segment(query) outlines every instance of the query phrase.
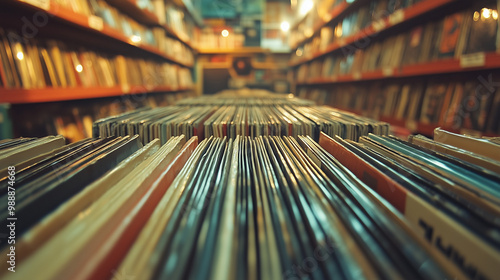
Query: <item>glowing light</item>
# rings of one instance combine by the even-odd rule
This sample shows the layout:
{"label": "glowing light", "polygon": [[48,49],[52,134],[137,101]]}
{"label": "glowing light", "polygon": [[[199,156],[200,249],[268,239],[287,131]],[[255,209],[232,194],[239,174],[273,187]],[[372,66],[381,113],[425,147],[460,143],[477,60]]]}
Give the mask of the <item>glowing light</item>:
{"label": "glowing light", "polygon": [[138,43],[141,42],[141,37],[136,35],[134,35],[131,37],[131,41],[134,43]]}
{"label": "glowing light", "polygon": [[300,48],[296,50],[296,56],[298,56],[299,57],[303,55],[303,53],[302,48],[301,50]]}
{"label": "glowing light", "polygon": [[75,67],[76,71],[80,73],[81,72],[83,71],[83,66],[79,64],[80,65],[78,65]]}
{"label": "glowing light", "polygon": [[24,59],[24,55],[23,52],[18,52],[17,55],[16,55],[19,60],[23,60]]}
{"label": "glowing light", "polygon": [[301,3],[299,10],[300,14],[303,15],[307,14],[313,7],[314,6],[314,2],[311,0],[303,0]]}
{"label": "glowing light", "polygon": [[225,29],[223,31],[222,29],[221,35],[224,37],[228,37],[229,33],[229,31]]}
{"label": "glowing light", "polygon": [[492,17],[495,21],[496,20],[498,19],[498,14],[497,10],[492,10]]}
{"label": "glowing light", "polygon": [[282,31],[286,32],[290,29],[290,25],[287,21],[283,21],[281,24],[281,26],[280,26]]}
{"label": "glowing light", "polygon": [[481,11],[481,13],[482,17],[486,19],[490,18],[491,14],[491,9],[485,8],[484,7]]}
{"label": "glowing light", "polygon": [[342,29],[341,27],[337,26],[335,29],[335,36],[338,37],[342,37],[343,34]]}
{"label": "glowing light", "polygon": [[478,11],[475,11],[473,16],[473,20],[476,21],[478,21],[480,17],[480,15]]}

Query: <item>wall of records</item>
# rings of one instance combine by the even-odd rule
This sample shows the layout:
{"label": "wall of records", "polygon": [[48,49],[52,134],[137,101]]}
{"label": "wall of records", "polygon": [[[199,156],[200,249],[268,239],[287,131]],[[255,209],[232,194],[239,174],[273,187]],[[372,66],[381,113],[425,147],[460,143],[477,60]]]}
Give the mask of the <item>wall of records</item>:
{"label": "wall of records", "polygon": [[289,63],[296,86],[295,94],[406,128],[411,133],[420,133],[431,136],[434,128],[444,127],[451,131],[475,135],[495,136],[499,134],[498,117],[500,97],[493,83],[498,80],[500,37],[497,1],[423,0],[415,1],[362,0],[354,1],[331,0],[325,1],[294,26],[292,32],[292,52]]}
{"label": "wall of records", "polygon": [[93,137],[67,144],[62,136],[1,140],[0,145],[0,188],[2,205],[15,200],[15,207],[1,209],[1,228],[16,244],[0,243],[3,258],[9,256],[2,264],[2,279],[120,279],[124,277],[146,279],[399,279],[495,279],[500,269],[499,209],[500,193],[500,142],[496,139],[474,138],[436,128],[433,140],[418,134],[405,141],[390,135],[390,125],[327,106],[321,106],[304,99],[254,90],[241,90],[182,100],[173,105],[154,109],[141,109],[98,120],[93,124]]}
{"label": "wall of records", "polygon": [[[0,91],[1,115],[5,124],[0,128],[2,139],[17,136],[33,136],[40,137],[59,133],[74,142],[91,136],[84,127],[101,117],[129,111],[145,105],[159,106],[173,103],[177,99],[193,95],[195,84],[193,72],[196,56],[199,22],[181,2],[164,1],[60,0],[35,1],[10,0],[0,3]],[[40,115],[40,119],[26,118],[33,113]]]}

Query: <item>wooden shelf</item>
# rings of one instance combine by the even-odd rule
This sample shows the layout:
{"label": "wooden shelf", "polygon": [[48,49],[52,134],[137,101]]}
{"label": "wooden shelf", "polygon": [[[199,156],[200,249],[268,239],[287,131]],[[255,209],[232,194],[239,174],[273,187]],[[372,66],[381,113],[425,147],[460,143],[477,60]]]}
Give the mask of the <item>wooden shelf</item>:
{"label": "wooden shelf", "polygon": [[[318,32],[323,26],[330,23],[340,16],[346,12],[351,8],[368,1],[366,0],[356,0],[351,3],[343,2],[332,8],[325,17],[314,23],[314,33]],[[292,24],[290,28],[291,30],[298,28],[299,25],[304,22],[309,15],[312,10],[311,9],[308,13],[301,17]],[[305,38],[299,42],[295,45],[299,45],[313,36]]]}
{"label": "wooden shelf", "polygon": [[108,87],[91,87],[87,88],[83,87],[47,88],[37,89],[10,89],[0,88],[0,103],[22,104],[31,103],[51,102],[73,100],[88,99],[128,95],[136,95],[145,93],[176,92],[193,90],[193,87],[181,87],[175,88],[167,86],[162,86],[151,88],[146,87],[141,85],[142,86],[131,86],[127,88],[124,88],[120,86]]}
{"label": "wooden shelf", "polygon": [[409,20],[420,17],[457,0],[425,0],[415,4],[403,10],[399,10],[385,18],[373,23],[366,28],[346,38],[341,38],[335,42],[331,43],[325,50],[318,51],[309,56],[303,58],[296,61],[292,61],[289,65],[295,67],[336,51],[341,49],[363,39],[369,38],[380,32],[389,30]]}
{"label": "wooden shelf", "polygon": [[[346,2],[342,2],[342,3],[338,5],[331,10],[326,17],[321,19],[319,22],[315,23],[311,36],[307,36],[304,38],[298,41],[291,49],[296,49],[298,46],[303,44],[313,37],[318,34],[322,27],[333,22],[337,20],[339,16],[340,16],[346,12],[350,6],[354,4],[355,3],[349,4]],[[299,24],[304,20],[302,19],[296,24],[294,24],[294,28],[293,29],[297,28]],[[359,2],[363,0],[358,0],[355,2]]]}
{"label": "wooden shelf", "polygon": [[179,7],[183,8],[187,13],[193,19],[195,24],[199,27],[203,27],[203,19],[201,15],[196,11],[191,1],[189,0],[170,0]]}
{"label": "wooden shelf", "polygon": [[198,51],[197,49],[189,39],[190,38],[186,38],[186,36],[180,34],[170,27],[166,25],[161,26],[164,28],[167,33],[176,39],[180,41],[190,48],[194,51]]}
{"label": "wooden shelf", "polygon": [[[172,56],[167,55],[154,46],[152,46],[145,44],[138,44],[131,41],[131,39],[119,31],[103,23],[101,18],[94,16],[89,17],[83,14],[76,13],[69,9],[50,0],[50,7],[46,12],[52,16],[70,25],[77,26],[87,31],[125,44],[131,47],[136,48],[153,55],[173,63],[188,67],[192,67],[193,63],[186,63]],[[24,2],[10,0],[12,2],[17,3],[21,6],[40,11],[45,11],[41,8]]]}
{"label": "wooden shelf", "polygon": [[140,8],[137,4],[137,0],[106,0],[114,6],[117,7],[122,11],[139,22],[151,26],[155,26],[163,28],[166,32],[166,33],[180,41],[186,45],[193,50],[196,51],[190,39],[182,35],[177,33],[174,29],[169,26],[165,24],[160,24],[158,17],[154,13],[144,9]]}
{"label": "wooden shelf", "polygon": [[125,13],[139,22],[148,25],[159,25],[158,23],[159,21],[157,16],[153,12],[140,8],[137,4],[137,0],[105,0],[113,6],[118,8]]}
{"label": "wooden shelf", "polygon": [[[442,59],[425,63],[393,68],[387,68],[382,70],[378,70],[370,72],[358,73],[352,73],[331,78],[318,78],[310,79],[305,82],[297,82],[297,86],[325,85],[329,85],[338,83],[355,82],[359,81],[376,80],[413,77],[455,73],[496,69],[500,68],[500,54],[494,52],[490,53],[479,53],[470,55],[466,55],[459,59],[455,58]],[[484,61],[480,66],[472,64],[468,65],[463,61],[476,57],[472,60]]]}

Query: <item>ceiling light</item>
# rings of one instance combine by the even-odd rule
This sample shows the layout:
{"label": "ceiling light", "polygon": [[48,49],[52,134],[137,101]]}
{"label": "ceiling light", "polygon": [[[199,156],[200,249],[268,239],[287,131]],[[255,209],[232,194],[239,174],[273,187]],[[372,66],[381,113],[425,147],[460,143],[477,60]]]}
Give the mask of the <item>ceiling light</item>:
{"label": "ceiling light", "polygon": [[299,12],[300,12],[301,15],[305,15],[313,8],[314,4],[315,3],[311,0],[303,0],[301,3]]}
{"label": "ceiling light", "polygon": [[290,29],[290,25],[287,21],[283,21],[281,24],[281,30],[285,32],[286,32]]}

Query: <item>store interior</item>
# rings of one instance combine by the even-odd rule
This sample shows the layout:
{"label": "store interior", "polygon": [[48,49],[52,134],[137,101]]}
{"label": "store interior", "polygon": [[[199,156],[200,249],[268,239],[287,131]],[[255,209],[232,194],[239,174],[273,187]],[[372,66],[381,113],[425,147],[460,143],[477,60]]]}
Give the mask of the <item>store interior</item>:
{"label": "store interior", "polygon": [[0,246],[3,279],[492,279],[500,275],[500,6],[497,0],[24,0],[4,0],[0,4]]}

